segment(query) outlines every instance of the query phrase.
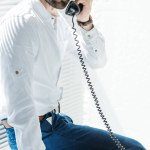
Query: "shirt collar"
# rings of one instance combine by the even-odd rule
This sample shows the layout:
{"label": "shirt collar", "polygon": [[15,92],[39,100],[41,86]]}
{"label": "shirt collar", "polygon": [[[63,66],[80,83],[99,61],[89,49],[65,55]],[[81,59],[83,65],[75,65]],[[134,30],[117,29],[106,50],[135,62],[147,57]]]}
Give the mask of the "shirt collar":
{"label": "shirt collar", "polygon": [[57,9],[57,16],[54,16],[49,13],[43,5],[40,0],[28,0],[30,1],[33,8],[36,13],[44,20],[50,20],[51,18],[56,19],[58,17],[60,17],[60,13]]}

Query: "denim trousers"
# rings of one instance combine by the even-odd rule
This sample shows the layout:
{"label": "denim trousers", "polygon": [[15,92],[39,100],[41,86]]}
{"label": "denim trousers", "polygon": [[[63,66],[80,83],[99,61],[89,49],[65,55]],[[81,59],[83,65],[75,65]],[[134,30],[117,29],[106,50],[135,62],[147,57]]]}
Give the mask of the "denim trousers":
{"label": "denim trousers", "polygon": [[[73,123],[73,121],[70,116],[67,115],[63,113],[48,112],[45,116],[40,122],[40,124],[42,135],[42,139],[46,147],[46,150],[119,150],[110,137],[108,132],[104,130],[85,125],[78,125]],[[125,147],[126,150],[146,150],[142,144],[136,140],[131,138],[127,137],[114,133],[116,137],[120,140],[121,144]],[[18,150],[17,148],[15,136],[14,128],[6,128],[5,127],[8,138],[8,142],[11,149],[12,150]],[[52,117],[52,122],[48,121],[48,117]]]}

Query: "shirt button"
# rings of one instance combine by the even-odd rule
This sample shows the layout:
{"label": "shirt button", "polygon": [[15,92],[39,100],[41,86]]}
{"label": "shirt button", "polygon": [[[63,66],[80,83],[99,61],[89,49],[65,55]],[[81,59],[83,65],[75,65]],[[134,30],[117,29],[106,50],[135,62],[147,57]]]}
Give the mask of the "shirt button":
{"label": "shirt button", "polygon": [[97,49],[94,51],[97,52]]}
{"label": "shirt button", "polygon": [[19,72],[17,69],[15,72],[18,76]]}
{"label": "shirt button", "polygon": [[91,35],[88,35],[88,37],[91,37]]}
{"label": "shirt button", "polygon": [[19,77],[20,76],[23,74],[23,69],[21,68],[16,68],[16,70],[14,70],[15,75]]}

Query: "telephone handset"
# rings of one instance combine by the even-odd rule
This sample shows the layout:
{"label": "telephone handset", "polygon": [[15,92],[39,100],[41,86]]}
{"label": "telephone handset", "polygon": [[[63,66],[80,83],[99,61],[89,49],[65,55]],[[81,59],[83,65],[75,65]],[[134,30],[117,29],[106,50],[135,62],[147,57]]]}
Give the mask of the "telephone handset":
{"label": "telephone handset", "polygon": [[66,8],[65,13],[66,14],[72,16],[79,14],[82,10],[83,9],[83,5],[81,4],[77,5],[74,1],[70,1],[70,2]]}
{"label": "telephone handset", "polygon": [[86,67],[84,63],[84,60],[82,56],[82,52],[80,48],[79,41],[77,39],[78,35],[76,33],[76,29],[74,25],[74,16],[80,13],[82,10],[84,6],[81,4],[77,5],[75,1],[70,1],[66,8],[65,13],[66,14],[72,16],[72,25],[73,23],[72,29],[74,30],[73,35],[75,36],[74,40],[76,41],[77,51],[78,51],[79,59],[81,63],[81,67],[82,67],[84,73],[87,80],[88,85],[90,89],[95,102],[95,104],[99,114],[103,121],[105,126],[107,129],[110,135],[110,137],[114,142],[118,148],[120,150],[125,150],[125,148],[120,142],[117,138],[112,131],[112,130],[100,106],[98,99],[96,95],[92,84],[91,84],[89,75]]}

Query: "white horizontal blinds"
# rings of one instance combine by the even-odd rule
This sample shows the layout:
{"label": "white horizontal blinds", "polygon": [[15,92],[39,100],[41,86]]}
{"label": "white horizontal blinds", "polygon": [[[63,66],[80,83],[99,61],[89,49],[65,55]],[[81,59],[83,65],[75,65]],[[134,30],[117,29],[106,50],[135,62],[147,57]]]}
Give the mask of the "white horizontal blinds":
{"label": "white horizontal blinds", "polygon": [[0,149],[1,149],[7,146],[8,145],[6,133],[4,126],[0,123]]}
{"label": "white horizontal blinds", "polygon": [[83,75],[80,65],[79,67],[79,63],[77,63],[73,60],[69,58],[66,57],[62,65],[62,70],[60,76],[60,78],[58,84],[59,86],[63,86],[63,98],[61,102],[61,112],[70,115],[74,122],[74,123],[78,124],[82,124],[83,122],[83,109],[84,95],[83,80],[82,73]]}

